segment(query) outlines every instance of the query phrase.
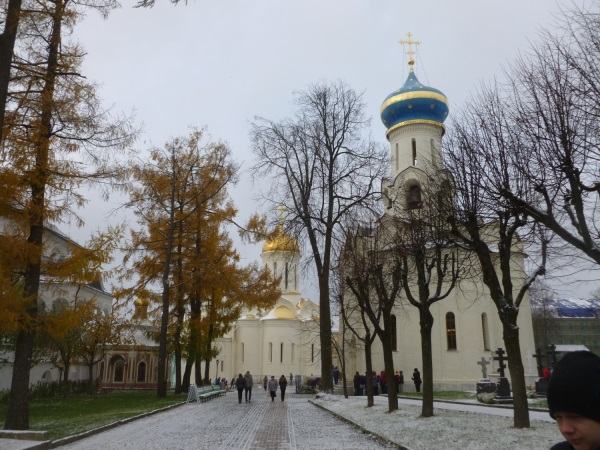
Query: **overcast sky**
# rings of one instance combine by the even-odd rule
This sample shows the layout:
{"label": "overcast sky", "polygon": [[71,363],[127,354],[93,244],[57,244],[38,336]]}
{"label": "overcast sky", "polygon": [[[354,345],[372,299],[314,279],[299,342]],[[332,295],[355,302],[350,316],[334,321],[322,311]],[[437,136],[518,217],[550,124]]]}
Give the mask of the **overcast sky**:
{"label": "overcast sky", "polygon": [[[136,146],[142,151],[152,145],[160,146],[171,137],[187,135],[189,126],[207,127],[213,138],[228,141],[237,160],[247,169],[252,165],[248,126],[255,115],[277,120],[293,114],[293,93],[319,81],[341,79],[357,91],[363,91],[368,113],[372,117],[371,132],[376,140],[386,143],[385,128],[379,118],[380,105],[387,95],[402,85],[408,73],[403,48],[397,43],[410,32],[423,43],[418,47],[416,73],[421,82],[444,92],[450,101],[450,114],[466,100],[480,82],[502,76],[502,67],[530,45],[540,27],[551,26],[561,3],[550,0],[428,0],[416,1],[392,0],[194,0],[174,6],[167,0],[156,0],[157,5],[150,9],[135,9],[126,1],[105,20],[92,13],[76,28],[75,36],[88,53],[82,71],[90,79],[100,84],[99,96],[117,111],[136,111],[136,120],[145,130]],[[231,194],[240,210],[239,221],[244,222],[253,211],[260,209],[246,175],[239,184],[231,189]],[[108,219],[103,214],[111,207],[95,200],[86,211],[87,225],[83,230],[68,229],[69,235],[84,242],[89,232],[103,226]],[[245,262],[259,259],[260,246],[243,246],[239,250]],[[308,294],[315,300],[314,288],[307,287]],[[592,288],[580,287],[582,296]]]}

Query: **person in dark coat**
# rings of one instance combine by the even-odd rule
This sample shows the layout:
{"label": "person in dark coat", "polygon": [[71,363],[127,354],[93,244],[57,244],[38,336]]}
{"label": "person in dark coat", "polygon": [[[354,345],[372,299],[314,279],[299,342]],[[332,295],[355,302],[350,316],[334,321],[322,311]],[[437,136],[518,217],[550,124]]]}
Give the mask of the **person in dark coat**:
{"label": "person in dark coat", "polygon": [[263,379],[263,386],[265,391],[267,390],[268,378],[265,374],[265,377]]}
{"label": "person in dark coat", "polygon": [[276,393],[278,385],[278,381],[273,377],[275,376],[271,376],[271,378],[268,383],[268,387],[272,402],[273,401],[276,396]]}
{"label": "person in dark coat", "polygon": [[550,378],[547,390],[547,398],[549,415],[556,420],[560,433],[568,440],[554,445],[550,450],[600,450],[600,357],[589,351],[577,351],[566,354],[556,365]]}
{"label": "person in dark coat", "polygon": [[251,402],[252,389],[253,385],[253,380],[252,376],[248,370],[244,376],[245,384],[245,399],[247,403]]}
{"label": "person in dark coat", "polygon": [[339,380],[339,370],[337,366],[335,366],[333,372],[333,376],[335,385],[337,385]]}
{"label": "person in dark coat", "polygon": [[378,388],[379,381],[379,377],[377,375],[376,371],[373,371],[372,376],[372,382],[373,394],[374,396],[379,395]]}
{"label": "person in dark coat", "polygon": [[238,398],[240,405],[241,403],[242,397],[245,386],[245,381],[243,375],[240,373],[236,381],[235,380],[235,385],[237,389],[238,393]]}
{"label": "person in dark coat", "polygon": [[354,376],[353,380],[354,394],[355,396],[359,396],[362,395],[361,388],[360,389],[361,382],[359,372],[357,371]]}
{"label": "person in dark coat", "polygon": [[399,372],[398,381],[398,392],[403,392],[404,378],[403,371],[401,371]]}
{"label": "person in dark coat", "polygon": [[282,403],[284,401],[285,393],[287,386],[287,380],[283,373],[279,380],[279,385],[281,393],[281,399]]}
{"label": "person in dark coat", "polygon": [[412,379],[415,385],[416,391],[416,392],[420,392],[420,387],[422,383],[420,373],[417,368],[415,368],[413,374]]}

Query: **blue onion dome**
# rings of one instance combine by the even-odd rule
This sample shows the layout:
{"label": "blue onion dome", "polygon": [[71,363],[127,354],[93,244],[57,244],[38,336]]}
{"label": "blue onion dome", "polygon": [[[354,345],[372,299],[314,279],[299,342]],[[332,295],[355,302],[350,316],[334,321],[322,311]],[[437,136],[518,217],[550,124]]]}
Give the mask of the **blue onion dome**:
{"label": "blue onion dome", "polygon": [[407,79],[403,86],[399,89],[393,92],[386,98],[381,107],[380,113],[383,123],[387,128],[387,134],[398,127],[412,123],[429,123],[443,127],[443,122],[447,118],[449,111],[449,105],[448,100],[442,92],[434,88],[426,86],[420,83],[411,67],[411,70]]}

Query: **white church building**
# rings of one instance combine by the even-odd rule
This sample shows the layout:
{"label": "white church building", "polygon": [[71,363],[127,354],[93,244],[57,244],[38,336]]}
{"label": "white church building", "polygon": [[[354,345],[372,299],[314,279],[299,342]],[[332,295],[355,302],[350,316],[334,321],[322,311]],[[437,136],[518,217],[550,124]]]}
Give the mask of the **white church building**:
{"label": "white church building", "polygon": [[[421,200],[421,188],[433,171],[443,172],[442,141],[445,129],[443,123],[449,113],[448,100],[441,91],[424,85],[419,81],[413,69],[414,61],[410,56],[409,64],[410,72],[403,86],[389,95],[381,106],[381,118],[387,129],[386,134],[390,147],[390,178],[382,179],[382,191],[385,197],[384,215],[380,223],[385,223],[387,218],[418,206]],[[497,379],[498,363],[493,359],[495,349],[504,348],[502,327],[497,310],[480,276],[462,280],[460,286],[454,289],[448,298],[433,304],[431,309],[434,319],[432,334],[434,390],[474,390],[477,382],[483,378],[482,361],[488,378]],[[410,378],[414,368],[422,369],[419,311],[401,298],[394,311],[395,334],[392,338],[395,370],[403,371],[405,376],[405,390],[415,390]],[[535,349],[530,304],[526,298],[519,309],[518,323],[520,330],[520,340],[527,385],[533,385],[536,375]],[[363,349],[358,346],[346,356],[346,372],[350,376],[356,372],[365,373],[365,357]],[[525,278],[524,260],[526,256],[521,249],[515,248],[513,279],[518,290],[520,280]],[[373,345],[373,369],[378,373],[384,369],[383,354],[380,342],[377,338]]]}
{"label": "white church building", "polygon": [[211,377],[224,377],[230,379],[240,373],[244,374],[249,370],[256,382],[261,382],[265,375],[269,378],[273,375],[279,378],[283,373],[287,378],[291,374],[307,377],[320,375],[319,306],[308,299],[303,298],[299,290],[299,266],[301,254],[297,241],[283,231],[283,227],[280,223],[274,236],[265,242],[262,248],[261,259],[263,264],[270,269],[273,275],[281,278],[281,295],[272,309],[266,312],[255,310],[245,310],[230,332],[215,341],[220,352],[211,366],[218,360],[218,368]]}

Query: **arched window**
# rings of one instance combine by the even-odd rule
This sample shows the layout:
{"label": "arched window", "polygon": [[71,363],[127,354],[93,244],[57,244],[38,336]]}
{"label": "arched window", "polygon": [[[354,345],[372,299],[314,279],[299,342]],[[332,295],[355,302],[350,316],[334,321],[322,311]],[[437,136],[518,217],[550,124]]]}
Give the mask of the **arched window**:
{"label": "arched window", "polygon": [[481,317],[482,325],[482,330],[483,344],[484,350],[490,350],[489,339],[488,322],[487,315],[486,313],[482,313]]}
{"label": "arched window", "polygon": [[120,360],[116,361],[114,365],[114,374],[113,381],[116,382],[123,382],[124,380],[124,362],[121,358]]}
{"label": "arched window", "polygon": [[395,315],[391,315],[390,320],[390,330],[391,346],[393,351],[397,351],[397,332],[396,321],[396,317]]}
{"label": "arched window", "polygon": [[104,379],[104,373],[105,365],[104,367],[104,362],[103,360],[100,364],[99,375],[100,380],[103,381]]}
{"label": "arched window", "polygon": [[456,338],[456,334],[455,315],[451,312],[446,313],[446,323],[447,345],[447,350],[457,350]]}
{"label": "arched window", "polygon": [[396,171],[399,170],[399,146],[397,142],[395,145],[395,167]]}
{"label": "arched window", "polygon": [[146,364],[143,360],[138,364],[137,373],[137,382],[145,382],[146,380]]}
{"label": "arched window", "polygon": [[437,161],[435,152],[435,148],[434,139],[430,139],[431,158],[432,164],[434,167],[437,166]]}
{"label": "arched window", "polygon": [[241,362],[244,362],[244,343],[241,343]]}
{"label": "arched window", "polygon": [[283,357],[284,345],[282,341],[280,344],[280,363],[283,363]]}
{"label": "arched window", "polygon": [[274,278],[277,278],[277,262],[275,262],[273,263],[274,273]]}
{"label": "arched window", "polygon": [[273,345],[270,341],[269,346],[269,362],[273,363]]}
{"label": "arched window", "polygon": [[416,166],[417,164],[417,154],[416,139],[413,138],[412,141],[412,162],[413,166]]}
{"label": "arched window", "polygon": [[407,199],[407,209],[415,209],[420,208],[422,203],[421,196],[421,188],[419,184],[414,184],[408,187],[406,201]]}

